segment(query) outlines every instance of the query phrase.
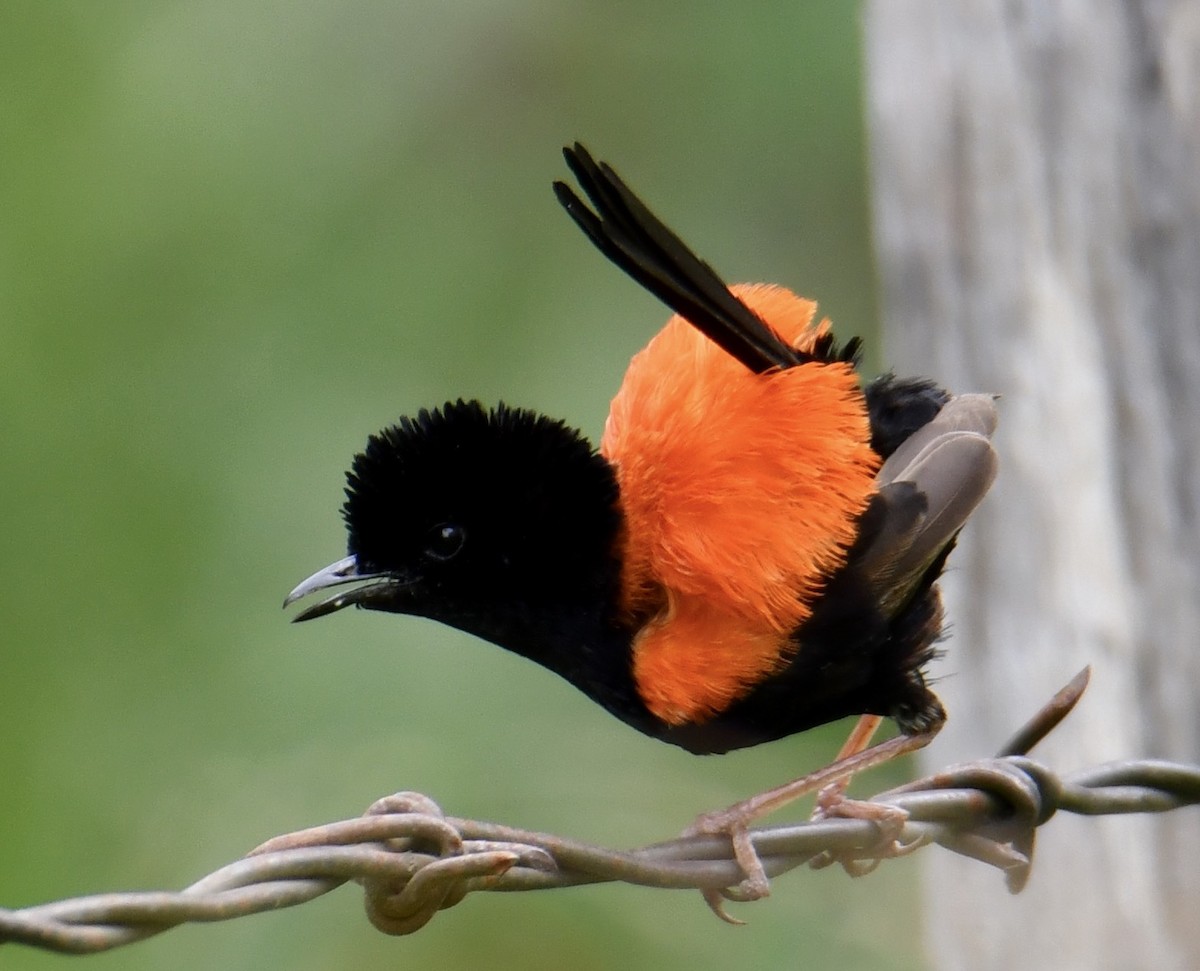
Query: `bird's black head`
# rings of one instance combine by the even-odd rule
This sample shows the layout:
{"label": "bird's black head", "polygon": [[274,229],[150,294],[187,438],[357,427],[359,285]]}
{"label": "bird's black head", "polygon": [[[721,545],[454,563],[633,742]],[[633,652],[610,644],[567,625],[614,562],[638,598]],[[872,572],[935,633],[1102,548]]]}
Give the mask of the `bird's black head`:
{"label": "bird's black head", "polygon": [[349,470],[343,512],[348,531],[348,556],[305,581],[288,597],[288,602],[331,586],[360,581],[360,585],[317,603],[295,619],[309,619],[349,606],[431,617],[528,655],[542,653],[535,642],[559,621],[548,614],[611,602],[617,572],[615,548],[620,524],[616,482],[612,468],[579,433],[560,421],[503,405],[493,409],[462,400],[403,419],[370,439]]}

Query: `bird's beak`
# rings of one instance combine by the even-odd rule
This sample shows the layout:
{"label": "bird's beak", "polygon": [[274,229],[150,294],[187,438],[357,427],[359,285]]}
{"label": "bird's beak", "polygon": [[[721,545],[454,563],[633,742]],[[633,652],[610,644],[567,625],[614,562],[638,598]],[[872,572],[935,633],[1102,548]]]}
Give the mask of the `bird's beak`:
{"label": "bird's beak", "polygon": [[386,609],[385,604],[391,600],[398,590],[408,585],[404,580],[391,574],[360,572],[356,557],[349,556],[318,571],[300,583],[289,593],[284,602],[285,607],[311,594],[334,587],[357,582],[361,585],[326,598],[304,609],[293,618],[293,622],[306,621],[332,613],[351,605]]}

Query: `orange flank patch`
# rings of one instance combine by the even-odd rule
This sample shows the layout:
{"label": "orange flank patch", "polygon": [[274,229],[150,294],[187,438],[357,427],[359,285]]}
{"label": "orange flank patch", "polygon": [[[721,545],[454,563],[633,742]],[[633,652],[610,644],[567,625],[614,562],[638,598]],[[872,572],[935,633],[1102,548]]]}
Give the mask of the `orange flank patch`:
{"label": "orange flank patch", "polygon": [[[634,643],[634,673],[639,692],[652,713],[672,724],[704,720],[723,709],[787,662],[794,647],[787,635],[808,617],[827,577],[841,565],[872,492],[879,459],[869,446],[869,419],[852,365],[809,363],[756,376],[677,315],[633,360],[612,406],[600,450],[616,467],[625,521],[622,584],[623,606],[630,620],[646,627]],[[731,290],[795,347],[805,348],[829,323],[812,324],[817,305],[776,286],[740,285]]]}
{"label": "orange flank patch", "polygon": [[787,661],[788,638],[736,613],[730,612],[702,597],[667,592],[668,606],[664,612],[641,629],[634,642],[634,678],[643,701],[649,710],[669,725],[702,721],[730,706],[752,685],[777,672]]}

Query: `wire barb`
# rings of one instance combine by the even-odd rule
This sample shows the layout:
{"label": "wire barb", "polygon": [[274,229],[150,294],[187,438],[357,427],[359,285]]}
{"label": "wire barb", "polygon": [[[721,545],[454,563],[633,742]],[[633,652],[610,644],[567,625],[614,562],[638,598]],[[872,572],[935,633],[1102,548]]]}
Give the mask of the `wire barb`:
{"label": "wire barb", "polygon": [[[490,823],[449,817],[428,796],[404,791],[377,801],[360,817],[279,836],[179,892],[114,893],[68,899],[17,910],[0,910],[0,943],[17,943],[65,953],[94,953],[129,944],[185,923],[225,920],[306,903],[352,880],[364,886],[368,920],[384,934],[410,934],[473,891],[528,891],[615,881],[661,889],[723,890],[744,878],[726,837],[688,836],[630,851],[611,850],[564,838]],[[1087,682],[1083,671],[1020,731],[1001,756],[956,766],[877,795],[873,799],[908,814],[897,838],[906,853],[932,843],[1002,870],[1011,892],[1020,892],[1029,877],[1036,830],[1058,811],[1087,815],[1162,812],[1200,803],[1200,767],[1155,760],[1118,761],[1061,777],[1025,754],[1070,712]],[[869,872],[879,861],[879,828],[870,820],[833,818],[752,829],[749,836],[771,879],[807,863],[849,862],[851,872]]]}

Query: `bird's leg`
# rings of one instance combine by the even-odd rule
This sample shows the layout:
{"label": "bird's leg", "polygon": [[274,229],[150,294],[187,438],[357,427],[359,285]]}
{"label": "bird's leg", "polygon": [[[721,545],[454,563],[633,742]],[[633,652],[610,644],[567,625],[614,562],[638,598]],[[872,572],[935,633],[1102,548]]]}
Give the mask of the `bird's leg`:
{"label": "bird's leg", "polygon": [[[883,721],[883,716],[864,714],[859,718],[835,759],[835,764],[860,752],[866,750]],[[838,804],[844,801],[844,794],[852,777],[847,775],[822,788],[818,794],[812,819],[820,819],[829,816]]]}
{"label": "bird's leg", "polygon": [[706,901],[720,918],[738,924],[723,911],[722,898],[743,901],[758,899],[769,894],[769,883],[764,867],[754,847],[748,830],[751,823],[808,794],[849,778],[856,774],[922,748],[936,735],[936,731],[910,735],[900,735],[869,748],[862,749],[810,774],[753,796],[720,810],[700,815],[684,835],[725,834],[731,838],[735,857],[746,877],[737,887],[720,891],[703,891]]}
{"label": "bird's leg", "polygon": [[[847,818],[871,821],[878,827],[880,835],[880,853],[872,859],[866,861],[838,856],[826,851],[808,863],[815,870],[839,862],[850,876],[862,876],[874,870],[883,859],[901,856],[920,847],[922,842],[918,841],[905,846],[899,839],[908,815],[903,809],[883,803],[847,798],[845,792],[851,780],[850,776],[845,776],[820,789],[811,819],[815,821],[828,818]],[[862,715],[839,753],[839,759],[846,758],[865,749],[881,723],[883,717],[874,715]],[[919,737],[931,739],[939,732],[943,722],[937,722],[933,728]]]}

